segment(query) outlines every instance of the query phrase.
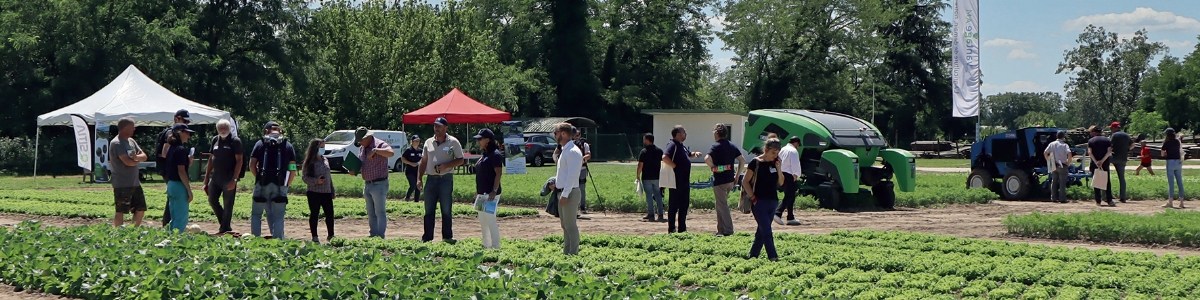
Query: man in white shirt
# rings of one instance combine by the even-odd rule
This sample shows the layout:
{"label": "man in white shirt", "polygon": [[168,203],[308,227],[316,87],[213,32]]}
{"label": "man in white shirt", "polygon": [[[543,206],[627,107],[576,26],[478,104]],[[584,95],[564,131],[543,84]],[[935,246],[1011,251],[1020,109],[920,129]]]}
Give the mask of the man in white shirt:
{"label": "man in white shirt", "polygon": [[1057,131],[1057,140],[1050,143],[1044,151],[1044,155],[1047,161],[1053,163],[1055,168],[1051,173],[1051,180],[1052,184],[1051,195],[1051,201],[1064,203],[1068,202],[1066,192],[1067,188],[1068,166],[1073,157],[1070,147],[1065,141],[1066,135],[1066,131]]}
{"label": "man in white shirt", "polygon": [[779,156],[781,160],[781,170],[784,176],[784,198],[776,212],[774,220],[779,225],[785,225],[782,215],[786,209],[787,215],[787,220],[786,225],[793,226],[802,224],[794,218],[794,206],[798,188],[796,182],[801,174],[800,155],[797,149],[800,145],[800,138],[797,136],[791,136],[788,143],[781,150]]}
{"label": "man in white shirt", "polygon": [[551,188],[560,191],[559,206],[560,223],[564,231],[564,255],[574,255],[578,253],[580,238],[579,230],[577,224],[577,218],[570,216],[576,216],[580,205],[579,177],[583,166],[583,152],[573,141],[576,129],[568,123],[559,123],[554,132],[555,141],[563,148],[556,164],[556,176]]}

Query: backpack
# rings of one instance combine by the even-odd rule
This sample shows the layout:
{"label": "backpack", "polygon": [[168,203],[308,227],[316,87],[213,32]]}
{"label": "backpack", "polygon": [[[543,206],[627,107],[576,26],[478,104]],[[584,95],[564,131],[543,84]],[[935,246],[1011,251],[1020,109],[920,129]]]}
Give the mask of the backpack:
{"label": "backpack", "polygon": [[[287,170],[287,166],[283,160],[282,153],[286,150],[288,142],[286,137],[281,137],[276,140],[265,136],[259,139],[263,146],[263,159],[258,161],[258,171],[257,178],[264,178],[270,179],[275,183],[282,186],[285,182]],[[267,170],[266,165],[266,161],[269,157],[269,151],[275,151],[275,155],[276,165],[274,170]],[[256,183],[263,184],[268,182],[261,182],[256,178]]]}

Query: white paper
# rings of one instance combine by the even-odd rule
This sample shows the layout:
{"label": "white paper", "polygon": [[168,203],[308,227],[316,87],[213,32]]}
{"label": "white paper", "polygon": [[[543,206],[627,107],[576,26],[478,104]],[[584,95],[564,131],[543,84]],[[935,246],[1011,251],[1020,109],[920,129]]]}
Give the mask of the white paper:
{"label": "white paper", "polygon": [[634,181],[635,187],[635,191],[638,196],[642,196],[643,194],[642,186],[639,179]]}
{"label": "white paper", "polygon": [[1094,187],[1103,190],[1108,190],[1108,182],[1109,178],[1108,173],[1109,172],[1098,169],[1094,171],[1092,181]]}

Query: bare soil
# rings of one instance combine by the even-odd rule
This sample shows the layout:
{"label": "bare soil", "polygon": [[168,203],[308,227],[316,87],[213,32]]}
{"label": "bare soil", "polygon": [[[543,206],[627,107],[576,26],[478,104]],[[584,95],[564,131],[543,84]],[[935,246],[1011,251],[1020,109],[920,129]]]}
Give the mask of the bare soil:
{"label": "bare soil", "polygon": [[[1101,244],[1082,241],[1062,241],[1024,238],[1008,235],[1000,221],[1007,215],[1037,212],[1080,212],[1103,210],[1142,214],[1149,214],[1163,210],[1161,201],[1132,201],[1128,203],[1118,203],[1116,207],[1099,207],[1091,202],[1064,203],[997,201],[991,204],[975,205],[959,205],[940,208],[906,209],[879,211],[840,212],[832,211],[796,211],[796,217],[802,224],[798,226],[772,226],[776,232],[806,233],[816,234],[842,230],[866,229],[920,232],[1015,242],[1119,251],[1135,251],[1159,254],[1200,255],[1200,249],[1165,246],[1153,246],[1130,244]],[[638,235],[666,234],[666,223],[641,222],[642,213],[599,213],[584,216],[591,219],[579,220],[580,230],[585,233],[600,233]],[[544,213],[537,216],[512,217],[499,220],[502,235],[506,238],[537,239],[561,233],[559,219]],[[0,226],[11,226],[26,220],[39,220],[46,224],[57,226],[73,226],[111,222],[107,219],[89,219],[36,216],[16,214],[0,214]],[[423,232],[422,218],[403,217],[390,219],[387,230],[387,238],[419,239]],[[689,232],[714,235],[716,227],[714,212],[706,210],[692,210],[688,218]],[[335,221],[336,233],[340,237],[357,238],[368,236],[368,226],[366,219],[340,219]],[[471,217],[459,217],[454,220],[454,237],[458,239],[477,237],[481,234],[478,221]],[[286,220],[286,236],[290,239],[307,239],[311,238],[307,220]],[[12,286],[0,285],[0,299],[40,299],[54,296],[13,292]],[[749,214],[735,212],[733,217],[736,231],[751,232],[755,229],[754,218]],[[249,223],[245,220],[234,220],[234,231],[249,233]],[[218,226],[212,222],[198,222],[204,230],[211,232]],[[441,240],[439,219],[435,224],[434,239]],[[325,241],[323,220],[318,226],[318,235]],[[154,220],[149,226],[158,227],[160,221]],[[1194,201],[1188,201],[1189,206],[1200,205]]]}

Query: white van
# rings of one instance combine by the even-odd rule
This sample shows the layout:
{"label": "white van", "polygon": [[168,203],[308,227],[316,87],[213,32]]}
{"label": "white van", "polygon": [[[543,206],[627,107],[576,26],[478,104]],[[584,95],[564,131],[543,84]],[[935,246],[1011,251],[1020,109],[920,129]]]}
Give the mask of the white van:
{"label": "white van", "polygon": [[[355,155],[359,155],[359,149],[353,145],[355,141],[354,130],[338,130],[328,135],[325,139],[324,155],[329,162],[331,169],[335,171],[344,171],[342,163],[347,153],[351,153]],[[393,171],[401,171],[404,165],[401,160],[401,154],[408,146],[408,137],[405,132],[397,131],[369,130],[377,139],[381,139],[390,145],[396,154],[389,158],[388,162]]]}

